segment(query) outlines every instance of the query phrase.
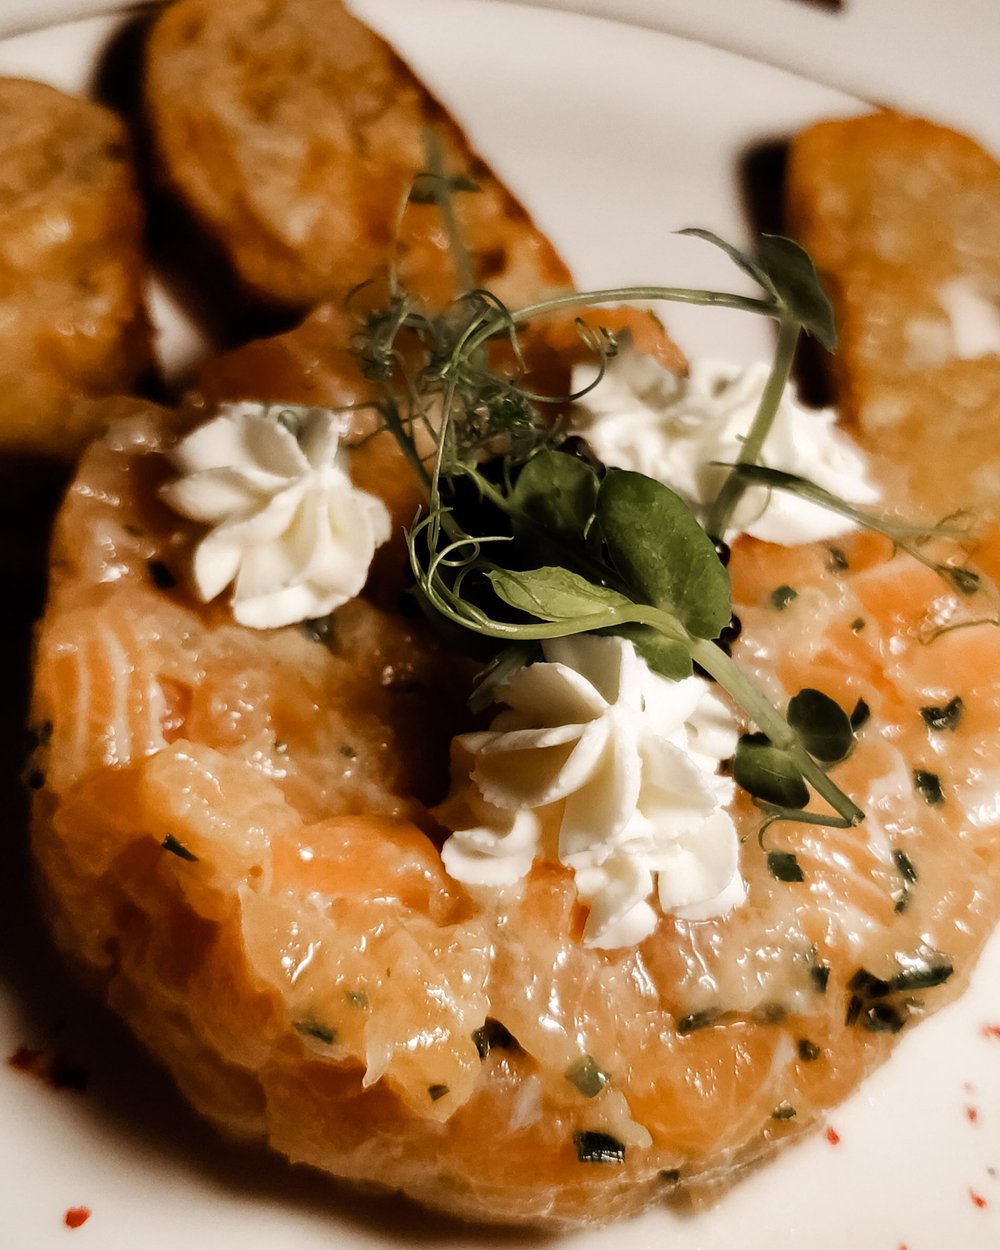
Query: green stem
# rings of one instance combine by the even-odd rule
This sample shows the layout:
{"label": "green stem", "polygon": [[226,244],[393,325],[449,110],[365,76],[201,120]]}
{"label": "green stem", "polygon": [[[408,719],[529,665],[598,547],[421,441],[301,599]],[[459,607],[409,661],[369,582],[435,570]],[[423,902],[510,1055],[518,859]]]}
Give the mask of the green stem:
{"label": "green stem", "polygon": [[440,136],[435,130],[425,129],[422,136],[436,205],[440,213],[448,239],[448,250],[454,264],[457,290],[463,292],[471,289],[475,280],[472,263],[455,215],[452,195],[444,171]]}
{"label": "green stem", "polygon": [[833,781],[805,750],[794,730],[754,684],[720,648],[708,640],[695,639],[690,642],[691,657],[723,687],[775,746],[786,753],[816,792],[843,818],[853,826],[864,819],[864,813]]}
{"label": "green stem", "polygon": [[728,475],[707,516],[705,528],[710,537],[717,540],[724,538],[733,514],[746,488],[746,484],[739,471],[740,466],[757,464],[763,445],[770,431],[791,371],[801,327],[800,323],[794,320],[782,318],[779,323],[778,343],[773,363],[751,427],[744,441],[734,469]]}
{"label": "green stem", "polygon": [[491,313],[471,325],[458,343],[452,356],[453,362],[481,347],[489,338],[506,326],[521,323],[539,315],[571,307],[587,307],[598,304],[655,300],[718,307],[725,307],[774,317],[778,310],[773,300],[765,300],[728,293],[696,289],[653,286],[641,286],[597,290],[588,292],[574,292],[526,306],[516,311],[503,314]]}
{"label": "green stem", "polygon": [[404,456],[415,470],[424,488],[429,500],[432,487],[432,481],[412,439],[404,428],[395,404],[387,401],[380,409],[386,428],[394,437]]}

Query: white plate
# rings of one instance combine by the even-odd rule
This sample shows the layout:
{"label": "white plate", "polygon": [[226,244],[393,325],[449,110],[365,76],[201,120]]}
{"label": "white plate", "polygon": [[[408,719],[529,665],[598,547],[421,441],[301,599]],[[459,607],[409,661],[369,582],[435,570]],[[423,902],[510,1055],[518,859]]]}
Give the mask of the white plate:
{"label": "white plate", "polygon": [[[704,245],[671,234],[694,223],[739,240],[747,234],[737,173],[745,153],[818,117],[857,111],[858,102],[799,78],[694,43],[597,20],[479,0],[367,0],[357,7],[389,34],[469,128],[475,141],[527,201],[587,285],[639,279],[702,284],[733,281],[727,266]],[[457,1229],[395,1202],[354,1200],[262,1153],[227,1146],[193,1116],[119,1028],[75,991],[40,940],[19,861],[11,857],[0,883],[0,1057],[23,1045],[63,1048],[91,1072],[86,1093],[58,1092],[5,1066],[0,1067],[0,1246],[14,1250],[50,1250],[70,1244],[110,1250],[312,1250],[444,1246],[463,1250],[492,1245],[549,1246],[552,1240]],[[691,1216],[656,1210],[635,1222],[561,1240],[564,1250],[623,1250],[667,1244],[676,1250],[893,1250],[996,1249],[1000,1236],[1000,1044],[983,1027],[1000,1021],[1000,941],[994,941],[965,998],[903,1039],[894,1060],[830,1118],[840,1144],[819,1134],[744,1181],[705,1212]],[[0,43],[0,72],[30,74],[83,89],[115,23],[101,18]],[[679,310],[669,321],[691,353],[748,358],[769,349],[761,323],[731,314]],[[92,1218],[74,1233],[63,1225],[64,1211],[80,1204],[92,1208]]]}

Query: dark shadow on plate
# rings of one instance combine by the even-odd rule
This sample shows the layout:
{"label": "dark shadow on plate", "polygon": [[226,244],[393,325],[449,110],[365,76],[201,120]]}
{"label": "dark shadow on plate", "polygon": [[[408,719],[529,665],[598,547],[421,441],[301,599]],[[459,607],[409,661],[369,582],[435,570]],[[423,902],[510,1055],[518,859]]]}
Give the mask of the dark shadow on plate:
{"label": "dark shadow on plate", "polygon": [[[739,157],[738,176],[743,210],[752,234],[789,234],[784,212],[784,193],[789,144],[788,138],[764,139],[743,152]],[[834,397],[828,369],[828,355],[822,347],[808,335],[803,335],[799,344],[794,379],[800,400],[810,406],[819,408],[833,404]]]}
{"label": "dark shadow on plate", "polygon": [[125,118],[132,133],[141,191],[147,210],[146,252],[152,269],[164,290],[182,307],[204,337],[210,353],[228,350],[253,339],[277,334],[297,324],[306,310],[266,305],[242,285],[222,249],[207,233],[167,184],[153,156],[152,136],[144,98],[144,71],[148,39],[157,14],[156,8],[142,11],[117,31],[102,54],[92,84],[92,95]]}

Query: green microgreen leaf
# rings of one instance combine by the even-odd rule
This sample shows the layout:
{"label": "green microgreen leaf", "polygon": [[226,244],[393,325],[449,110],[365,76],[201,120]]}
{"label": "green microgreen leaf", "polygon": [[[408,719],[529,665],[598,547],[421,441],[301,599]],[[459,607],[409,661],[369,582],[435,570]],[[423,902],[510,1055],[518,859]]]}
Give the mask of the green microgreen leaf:
{"label": "green microgreen leaf", "polygon": [[721,250],[744,272],[757,284],[773,294],[774,290],[767,271],[749,255],[729,243],[713,232],[702,228],[690,227],[677,231],[682,236],[698,238],[708,242]]}
{"label": "green microgreen leaf", "polygon": [[832,698],[815,689],[805,688],[790,700],[787,711],[788,722],[797,733],[803,745],[810,755],[822,763],[829,765],[841,761],[850,753],[855,741],[853,730],[848,716]]}
{"label": "green microgreen leaf", "polygon": [[601,484],[597,500],[597,520],[614,565],[636,598],[676,617],[693,637],[714,640],[731,620],[731,598],[729,578],[710,539],[682,499],[667,487],[639,473],[612,468]]}
{"label": "green microgreen leaf", "polygon": [[632,642],[637,652],[652,670],[671,680],[681,680],[693,673],[693,664],[689,648],[682,642],[673,640],[649,626],[638,624],[616,625],[609,631]]}
{"label": "green microgreen leaf", "polygon": [[809,793],[801,771],[785,750],[775,747],[765,734],[748,734],[739,739],[733,765],[733,776],[737,783],[754,797],[780,808],[802,808],[808,803]]}
{"label": "green microgreen leaf", "polygon": [[767,279],[767,284],[780,300],[788,315],[831,352],[836,349],[837,336],[833,310],[811,258],[801,246],[786,237],[766,234],[758,240],[758,259]]}
{"label": "green microgreen leaf", "polygon": [[543,448],[524,465],[509,496],[516,533],[520,517],[524,517],[565,541],[583,544],[594,515],[600,482],[593,468],[578,457]]}
{"label": "green microgreen leaf", "polygon": [[626,597],[606,587],[596,586],[565,567],[551,566],[535,569],[518,571],[493,567],[486,574],[498,597],[507,604],[540,620],[553,622],[595,615],[603,610],[628,607],[630,602]]}

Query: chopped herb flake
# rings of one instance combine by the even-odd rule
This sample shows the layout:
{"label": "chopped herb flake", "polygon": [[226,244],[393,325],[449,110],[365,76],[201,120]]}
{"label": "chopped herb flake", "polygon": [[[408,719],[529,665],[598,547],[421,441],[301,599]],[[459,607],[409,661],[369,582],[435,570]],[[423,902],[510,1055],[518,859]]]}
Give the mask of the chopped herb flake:
{"label": "chopped herb flake", "polygon": [[578,1090],[585,1098],[593,1098],[602,1092],[610,1082],[610,1076],[589,1054],[583,1056],[569,1067],[565,1073],[566,1077]]}
{"label": "chopped herb flake", "polygon": [[348,1003],[353,1007],[361,1009],[366,1009],[369,1005],[369,1000],[367,995],[364,991],[358,990],[345,990],[345,997]]}
{"label": "chopped herb flake", "polygon": [[849,562],[847,556],[841,548],[834,546],[828,547],[828,558],[826,566],[827,570],[833,572],[842,572],[849,569]]}
{"label": "chopped herb flake", "polygon": [[910,991],[935,987],[947,981],[953,973],[953,965],[948,963],[931,964],[908,967],[893,977],[891,984],[894,990]]}
{"label": "chopped herb flake", "polygon": [[792,587],[788,585],[782,585],[777,588],[771,593],[770,600],[773,607],[779,611],[785,610],[798,596],[798,592]]}
{"label": "chopped herb flake", "polygon": [[162,590],[170,590],[176,586],[176,578],[169,568],[159,560],[150,560],[147,566],[150,578],[156,588]]}
{"label": "chopped herb flake", "polygon": [[434,1083],[428,1087],[428,1095],[432,1101],[438,1101],[449,1093],[449,1087],[445,1084]]}
{"label": "chopped herb flake", "polygon": [[333,1045],[337,1039],[337,1031],[331,1027],[312,1021],[293,1021],[293,1027],[301,1034],[315,1039],[327,1045]]}
{"label": "chopped herb flake", "polygon": [[162,849],[166,850],[186,861],[191,862],[198,862],[198,856],[191,851],[172,834],[168,834],[161,844]]}
{"label": "chopped herb flake", "polygon": [[853,620],[850,629],[856,634],[861,632],[865,627],[866,623],[863,617],[858,617]]}
{"label": "chopped herb flake", "polygon": [[903,850],[897,848],[892,851],[892,856],[894,863],[904,880],[911,884],[917,882],[918,878],[918,874],[909,857]]}
{"label": "chopped herb flake", "polygon": [[863,968],[859,968],[850,979],[847,986],[848,990],[870,999],[875,999],[887,996],[891,991],[893,987],[890,981],[878,977]]}
{"label": "chopped herb flake", "polygon": [[861,1021],[863,1027],[866,1031],[894,1033],[899,1032],[905,1025],[906,1019],[899,1009],[886,1002],[878,1002],[869,1007],[863,1014]]}
{"label": "chopped herb flake", "polygon": [[955,730],[960,722],[964,709],[964,704],[961,696],[956,696],[943,706],[927,706],[920,709],[921,716],[928,727],[935,731]]}
{"label": "chopped herb flake", "polygon": [[821,994],[826,992],[830,976],[831,970],[829,965],[817,962],[811,965],[809,971],[811,980],[816,990]]}
{"label": "chopped herb flake", "polygon": [[786,1102],[783,1102],[771,1112],[771,1118],[778,1121],[790,1119],[795,1117],[797,1113],[795,1107]]}
{"label": "chopped herb flake", "polygon": [[625,1160],[625,1146],[611,1135],[597,1131],[582,1131],[574,1134],[573,1139],[579,1162],[587,1163],[623,1164]]}
{"label": "chopped herb flake", "polygon": [[820,1047],[809,1039],[802,1038],[797,1041],[797,1051],[799,1058],[805,1062],[812,1062],[818,1059],[822,1052]]}
{"label": "chopped herb flake", "polygon": [[777,880],[790,883],[804,882],[805,876],[794,853],[778,851],[768,852],[767,859],[768,872]]}
{"label": "chopped herb flake", "polygon": [[472,1038],[476,1046],[480,1058],[484,1060],[492,1049],[513,1049],[517,1044],[511,1033],[498,1021],[488,1017],[483,1025],[472,1032]]}
{"label": "chopped herb flake", "polygon": [[958,591],[963,594],[968,595],[976,594],[980,586],[980,576],[971,570],[958,567],[945,567],[944,572]]}
{"label": "chopped herb flake", "polygon": [[335,631],[334,620],[332,616],[327,616],[303,621],[302,628],[307,637],[317,642],[327,642],[333,639]]}
{"label": "chopped herb flake", "polygon": [[859,698],[849,718],[851,729],[856,733],[867,723],[871,715],[871,711],[869,706],[863,698]]}
{"label": "chopped herb flake", "polygon": [[340,754],[346,758],[351,759],[356,759],[356,750],[348,744],[342,744],[338,749]]}
{"label": "chopped herb flake", "polygon": [[716,1024],[721,1017],[722,1013],[718,1008],[709,1009],[683,1016],[677,1022],[677,1032],[681,1037]]}
{"label": "chopped herb flake", "polygon": [[678,1184],[681,1178],[681,1169],[673,1168],[671,1169],[662,1169],[659,1174],[659,1179],[665,1183],[670,1184]]}
{"label": "chopped herb flake", "polygon": [[935,773],[922,769],[914,769],[913,774],[914,785],[929,806],[938,806],[944,804],[944,796],[939,777]]}

